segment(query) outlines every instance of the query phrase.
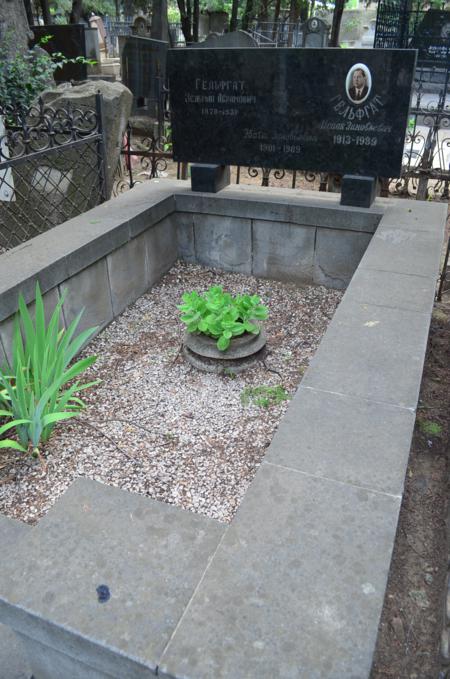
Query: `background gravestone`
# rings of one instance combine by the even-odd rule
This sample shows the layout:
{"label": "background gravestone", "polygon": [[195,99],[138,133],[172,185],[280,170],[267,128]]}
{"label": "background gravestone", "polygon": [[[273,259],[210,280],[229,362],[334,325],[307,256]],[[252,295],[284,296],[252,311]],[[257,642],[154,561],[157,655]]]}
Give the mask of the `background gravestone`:
{"label": "background gravestone", "polygon": [[430,9],[423,16],[422,20],[418,26],[411,41],[410,47],[419,49],[419,62],[429,60],[441,62],[444,67],[448,63],[450,58],[450,11]]}
{"label": "background gravestone", "polygon": [[122,82],[133,93],[132,115],[144,113],[153,117],[158,117],[158,105],[166,78],[166,67],[168,44],[167,42],[136,36],[119,37],[121,56],[121,64]]}
{"label": "background gravestone", "polygon": [[319,18],[313,17],[306,21],[302,28],[303,32],[303,47],[308,48],[323,48],[328,46],[328,38],[329,28],[327,24]]}
{"label": "background gravestone", "polygon": [[[93,31],[84,24],[67,25],[33,26],[34,39],[33,44],[37,44],[42,37],[52,35],[51,39],[42,46],[49,54],[60,52],[66,57],[72,59],[80,56],[96,59],[95,50],[93,56],[89,53],[87,48],[85,30]],[[82,81],[87,79],[88,71],[88,66],[85,64],[67,64],[60,68],[56,69],[54,73],[54,78],[56,82]]]}
{"label": "background gravestone", "polygon": [[194,43],[189,46],[192,48],[220,48],[231,47],[235,48],[258,47],[257,41],[248,33],[242,30],[237,31],[224,34],[213,33],[209,34],[203,42]]}
{"label": "background gravestone", "polygon": [[[46,90],[41,95],[45,105],[50,106],[55,109],[59,108],[66,109],[70,106],[74,109],[78,107],[83,110],[90,109],[96,111],[95,97],[98,91],[102,94],[103,104],[103,113],[105,132],[105,143],[107,199],[111,196],[114,175],[118,164],[123,137],[131,111],[132,99],[131,92],[121,83],[98,80],[90,81],[72,87],[65,85]],[[65,172],[73,170],[73,177],[72,188],[78,182],[83,182],[84,178],[77,172],[76,153],[72,157],[66,153],[61,159],[63,165],[55,169]]]}

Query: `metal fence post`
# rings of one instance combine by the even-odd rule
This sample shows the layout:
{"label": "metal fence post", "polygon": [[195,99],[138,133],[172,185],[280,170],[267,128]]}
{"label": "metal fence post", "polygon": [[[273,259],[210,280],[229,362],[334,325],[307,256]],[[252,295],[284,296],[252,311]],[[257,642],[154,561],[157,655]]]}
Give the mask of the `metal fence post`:
{"label": "metal fence post", "polygon": [[99,90],[96,95],[96,104],[97,126],[98,132],[100,136],[97,143],[97,162],[99,182],[99,191],[101,199],[101,202],[105,202],[111,194],[111,188],[107,170],[107,163],[105,137],[105,130],[103,108],[103,99]]}

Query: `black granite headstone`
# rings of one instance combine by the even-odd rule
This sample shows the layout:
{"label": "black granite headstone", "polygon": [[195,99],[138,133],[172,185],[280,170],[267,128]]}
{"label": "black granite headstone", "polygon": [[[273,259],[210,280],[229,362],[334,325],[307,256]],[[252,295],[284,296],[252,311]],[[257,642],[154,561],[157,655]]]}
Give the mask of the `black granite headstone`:
{"label": "black granite headstone", "polygon": [[412,50],[275,49],[191,49],[170,50],[168,63],[172,117],[172,135],[175,160],[223,165],[253,165],[291,169],[305,169],[355,175],[392,177],[400,174],[416,55]]}
{"label": "black granite headstone", "polygon": [[[90,28],[85,24],[79,23],[80,24],[60,25],[33,26],[34,40],[32,44],[37,44],[42,37],[52,35],[51,39],[41,45],[50,54],[59,52],[68,58],[73,59],[81,56],[87,58],[85,30]],[[88,72],[87,64],[70,63],[65,65],[61,68],[57,68],[54,73],[54,78],[56,82],[79,81],[86,80]]]}
{"label": "black granite headstone", "polygon": [[122,81],[131,91],[133,95],[133,114],[143,113],[152,116],[156,116],[158,111],[158,104],[166,77],[166,67],[168,42],[137,36],[126,36],[121,41],[121,65]]}
{"label": "black granite headstone", "polygon": [[423,16],[422,20],[418,25],[411,41],[410,47],[419,49],[418,58],[419,62],[428,61],[433,61],[447,65],[450,61],[450,11],[430,9]]}

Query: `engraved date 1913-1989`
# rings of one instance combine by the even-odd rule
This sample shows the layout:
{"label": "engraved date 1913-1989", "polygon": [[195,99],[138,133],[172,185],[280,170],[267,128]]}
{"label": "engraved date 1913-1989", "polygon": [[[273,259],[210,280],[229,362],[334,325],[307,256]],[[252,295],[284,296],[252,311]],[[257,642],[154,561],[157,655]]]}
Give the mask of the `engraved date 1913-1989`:
{"label": "engraved date 1913-1989", "polygon": [[355,136],[342,134],[338,134],[333,136],[333,143],[340,145],[352,145],[352,144],[360,146],[376,146],[378,142],[377,137],[363,136]]}

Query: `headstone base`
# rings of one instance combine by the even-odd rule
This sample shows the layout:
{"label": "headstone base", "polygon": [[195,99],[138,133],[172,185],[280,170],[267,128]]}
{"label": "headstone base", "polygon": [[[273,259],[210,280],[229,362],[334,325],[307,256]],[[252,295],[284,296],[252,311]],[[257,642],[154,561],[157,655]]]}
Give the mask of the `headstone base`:
{"label": "headstone base", "polygon": [[230,184],[230,167],[221,165],[209,164],[191,164],[191,187],[192,191],[201,192],[208,192],[215,193],[219,191]]}
{"label": "headstone base", "polygon": [[352,175],[344,175],[342,179],[341,192],[341,205],[370,208],[375,198],[377,186],[377,178],[364,176]]}

